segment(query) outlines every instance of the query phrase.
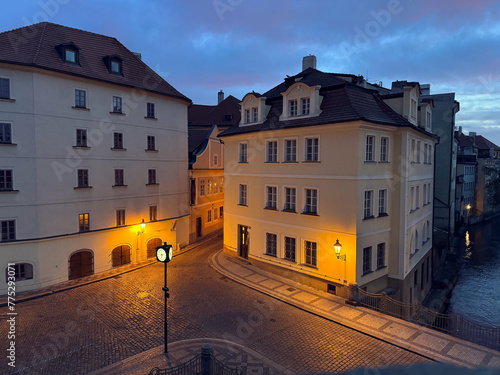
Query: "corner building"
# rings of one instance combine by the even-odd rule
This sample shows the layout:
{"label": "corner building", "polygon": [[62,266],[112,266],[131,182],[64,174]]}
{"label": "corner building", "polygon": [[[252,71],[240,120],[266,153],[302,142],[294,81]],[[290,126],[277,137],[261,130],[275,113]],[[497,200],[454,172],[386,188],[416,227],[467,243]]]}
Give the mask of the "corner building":
{"label": "corner building", "polygon": [[[225,149],[225,196],[224,251],[235,256],[242,257],[263,268],[346,298],[352,283],[369,292],[387,291],[394,297],[406,302],[422,300],[431,287],[433,152],[437,137],[432,133],[431,124],[432,102],[417,106],[420,90],[418,83],[406,84],[403,93],[384,98],[374,89],[366,89],[352,81],[353,76],[325,73],[307,65],[304,70],[263,94],[249,93],[242,99],[240,124],[221,133]],[[340,245],[340,253],[335,252],[335,245]]]}
{"label": "corner building", "polygon": [[[0,175],[7,178],[0,178],[0,266],[5,275],[9,262],[15,269],[17,291],[31,290],[133,263],[144,262],[155,257],[155,247],[165,241],[178,247],[188,243],[189,217],[187,142],[187,108],[191,101],[166,82],[116,39],[51,23],[44,22],[0,34],[0,82],[2,89],[0,97]],[[0,294],[6,294],[5,277],[1,277]]]}

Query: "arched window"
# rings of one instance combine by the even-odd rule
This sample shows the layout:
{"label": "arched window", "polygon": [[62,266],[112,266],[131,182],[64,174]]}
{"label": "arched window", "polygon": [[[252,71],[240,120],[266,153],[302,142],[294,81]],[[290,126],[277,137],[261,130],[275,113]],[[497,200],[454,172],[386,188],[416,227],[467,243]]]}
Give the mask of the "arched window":
{"label": "arched window", "polygon": [[162,244],[162,240],[159,238],[152,238],[154,239],[150,239],[147,243],[147,256],[148,258],[155,257],[156,255],[156,248]]}
{"label": "arched window", "polygon": [[88,250],[81,250],[76,252],[71,255],[68,262],[69,274],[68,279],[70,280],[80,278],[86,276],[92,275],[94,273],[93,260],[93,255],[92,251]]}
{"label": "arched window", "polygon": [[14,277],[16,282],[19,281],[33,279],[33,265],[29,263],[17,263],[8,266],[5,271],[6,275],[6,282],[8,282],[10,277],[12,281]]}
{"label": "arched window", "polygon": [[131,261],[131,247],[128,245],[122,245],[115,247],[112,252],[112,266],[115,267],[125,265],[130,263]]}

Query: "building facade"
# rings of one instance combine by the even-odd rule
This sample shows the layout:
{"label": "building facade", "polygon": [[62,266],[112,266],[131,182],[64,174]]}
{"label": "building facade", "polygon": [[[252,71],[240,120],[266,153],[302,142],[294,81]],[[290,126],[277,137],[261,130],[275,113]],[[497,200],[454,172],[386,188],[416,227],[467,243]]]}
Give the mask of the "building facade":
{"label": "building facade", "polygon": [[[191,101],[172,87],[114,38],[45,22],[0,34],[0,82],[2,87],[0,105],[0,219],[1,225],[0,264],[6,275],[8,267],[15,267],[17,291],[30,290],[122,266],[155,258],[155,247],[165,241],[178,247],[188,243],[189,219],[189,203],[187,147],[187,108]],[[5,277],[0,284],[0,294],[6,293]]]}
{"label": "building facade", "polygon": [[[411,86],[404,95],[388,104],[375,90],[368,90],[337,76],[305,66],[303,71],[263,94],[253,92],[246,95],[241,103],[241,120],[239,126],[231,128],[221,134],[225,147],[225,196],[224,251],[248,259],[258,266],[347,298],[349,284],[356,284],[370,292],[388,291],[403,301],[422,300],[430,287],[432,229],[433,151],[436,138],[432,133],[431,122],[419,124],[418,98],[420,94],[418,84]],[[394,110],[391,106],[408,108],[408,112]]]}

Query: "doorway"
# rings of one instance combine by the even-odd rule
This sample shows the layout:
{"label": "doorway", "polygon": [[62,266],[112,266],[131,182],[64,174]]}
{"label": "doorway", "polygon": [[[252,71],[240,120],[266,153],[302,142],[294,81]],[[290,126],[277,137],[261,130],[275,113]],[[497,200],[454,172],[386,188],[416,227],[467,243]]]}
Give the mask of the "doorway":
{"label": "doorway", "polygon": [[196,238],[198,238],[202,236],[202,219],[201,217],[197,217],[196,220]]}
{"label": "doorway", "polygon": [[75,252],[70,258],[69,261],[69,275],[68,279],[70,280],[79,278],[91,275],[94,273],[93,264],[93,255],[91,251],[87,250]]}
{"label": "doorway", "polygon": [[246,259],[248,259],[249,246],[249,227],[247,226],[239,225],[238,228],[239,228],[238,233],[238,245],[239,243],[238,255]]}

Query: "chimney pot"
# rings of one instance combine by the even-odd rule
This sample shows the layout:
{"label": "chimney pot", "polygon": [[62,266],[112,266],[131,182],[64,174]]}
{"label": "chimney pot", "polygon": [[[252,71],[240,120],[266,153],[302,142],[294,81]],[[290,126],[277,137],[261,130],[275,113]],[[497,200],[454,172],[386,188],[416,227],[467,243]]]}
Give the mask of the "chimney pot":
{"label": "chimney pot", "polygon": [[302,64],[302,71],[307,70],[305,69],[311,68],[316,69],[316,56],[314,55],[311,55],[303,57]]}

